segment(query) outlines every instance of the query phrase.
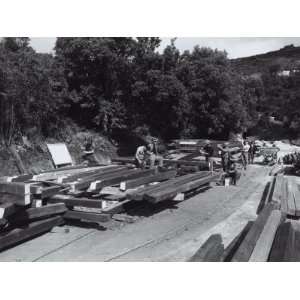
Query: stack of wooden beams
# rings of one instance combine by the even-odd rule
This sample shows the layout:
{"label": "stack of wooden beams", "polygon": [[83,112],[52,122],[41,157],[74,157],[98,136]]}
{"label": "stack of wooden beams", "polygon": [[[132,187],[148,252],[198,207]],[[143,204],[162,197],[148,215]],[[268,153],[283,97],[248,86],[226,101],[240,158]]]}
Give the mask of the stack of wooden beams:
{"label": "stack of wooden beams", "polygon": [[219,173],[215,174],[208,171],[204,171],[191,174],[184,175],[158,184],[149,186],[138,190],[128,194],[128,198],[132,200],[137,201],[145,200],[154,203],[172,199],[175,200],[183,200],[186,193],[205,187],[211,182],[218,179],[220,175]]}

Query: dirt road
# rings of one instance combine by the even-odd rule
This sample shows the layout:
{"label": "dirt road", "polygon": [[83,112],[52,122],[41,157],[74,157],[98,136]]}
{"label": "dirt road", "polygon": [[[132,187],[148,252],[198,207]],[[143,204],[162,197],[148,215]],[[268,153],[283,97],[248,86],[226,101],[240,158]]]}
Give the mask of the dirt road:
{"label": "dirt road", "polygon": [[241,178],[237,186],[224,187],[216,186],[185,201],[177,203],[171,206],[162,205],[153,210],[138,213],[136,222],[131,224],[115,223],[109,225],[109,229],[105,230],[68,226],[54,228],[51,232],[0,253],[0,261],[185,261],[190,258],[209,236],[214,233],[221,234],[225,248],[242,229],[248,221],[256,218],[256,211],[262,198],[266,184],[269,180],[268,173],[270,168],[252,164]]}

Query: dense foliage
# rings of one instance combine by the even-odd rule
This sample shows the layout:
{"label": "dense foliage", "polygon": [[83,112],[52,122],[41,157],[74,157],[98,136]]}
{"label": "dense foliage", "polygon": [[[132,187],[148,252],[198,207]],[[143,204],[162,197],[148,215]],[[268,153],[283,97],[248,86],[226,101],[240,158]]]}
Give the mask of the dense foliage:
{"label": "dense foliage", "polygon": [[[21,135],[40,134],[44,136],[52,136],[64,126],[64,119],[67,118],[87,129],[93,129],[109,136],[122,135],[126,133],[149,134],[166,139],[181,137],[211,137],[224,139],[232,132],[245,131],[258,123],[258,114],[266,110],[267,102],[275,102],[274,110],[279,111],[278,102],[273,96],[279,94],[275,89],[286,90],[269,77],[258,79],[242,76],[234,70],[225,52],[195,46],[193,50],[180,53],[174,44],[174,40],[159,54],[160,38],[58,38],[55,47],[55,55],[36,53],[29,45],[29,40],[25,38],[4,38],[0,44],[0,118],[1,139],[7,143]],[[288,97],[290,103],[297,103],[297,94]]]}

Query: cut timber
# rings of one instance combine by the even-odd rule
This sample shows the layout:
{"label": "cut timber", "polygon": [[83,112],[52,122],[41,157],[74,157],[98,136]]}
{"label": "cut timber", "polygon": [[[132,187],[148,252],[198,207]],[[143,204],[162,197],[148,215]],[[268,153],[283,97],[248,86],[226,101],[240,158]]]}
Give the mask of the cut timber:
{"label": "cut timber", "polygon": [[288,214],[289,213],[288,200],[288,187],[287,180],[284,176],[283,179],[281,187],[281,198],[280,196],[281,204],[281,209],[284,214]]}
{"label": "cut timber", "polygon": [[193,174],[189,174],[182,176],[177,177],[158,184],[152,185],[138,190],[127,195],[129,199],[137,201],[139,201],[143,200],[145,195],[155,191],[157,190],[166,189],[175,185],[176,186],[180,183],[182,184],[196,180],[202,178],[211,174],[210,172],[206,171],[202,172],[198,172]]}
{"label": "cut timber", "polygon": [[169,159],[165,159],[162,161],[166,164],[180,165],[191,166],[203,167],[207,167],[208,165],[206,161],[194,160],[186,160],[182,159],[176,160]]}
{"label": "cut timber", "polygon": [[88,198],[78,198],[67,195],[57,195],[53,196],[48,199],[48,203],[63,203],[67,206],[73,207],[76,206],[94,208],[102,208],[102,205],[101,200],[95,200]]}
{"label": "cut timber", "polygon": [[284,179],[283,174],[280,174],[275,177],[274,176],[275,182],[274,190],[272,196],[272,201],[277,203],[279,204],[281,203],[282,191],[283,183]]}
{"label": "cut timber", "polygon": [[94,222],[96,223],[107,222],[111,219],[111,217],[108,213],[104,214],[95,213],[85,212],[79,211],[69,210],[62,216],[66,219],[71,219],[83,221]]}
{"label": "cut timber", "polygon": [[215,175],[209,175],[199,179],[187,183],[183,183],[179,182],[176,186],[171,186],[166,189],[161,189],[153,191],[151,191],[145,194],[144,198],[149,201],[153,203],[161,202],[162,201],[173,198],[179,193],[185,193],[198,188],[209,183],[219,177],[219,174]]}
{"label": "cut timber", "polygon": [[20,208],[21,207],[17,207],[15,204],[8,202],[4,203],[1,203],[0,206],[0,219],[2,218],[6,218],[11,215],[17,212]]}
{"label": "cut timber", "polygon": [[126,180],[139,178],[143,176],[147,176],[152,175],[156,172],[156,169],[150,169],[148,170],[134,170],[128,171],[124,173],[115,174],[102,179],[91,183],[89,188],[88,191],[91,192],[99,190],[104,187],[119,184],[123,181]]}
{"label": "cut timber", "polygon": [[266,262],[268,259],[269,255],[275,236],[277,229],[281,222],[282,218],[281,212],[278,210],[273,210],[265,225],[265,226],[258,240],[252,253],[249,261],[256,262]]}
{"label": "cut timber", "polygon": [[78,190],[87,189],[90,185],[91,183],[95,181],[100,180],[109,176],[115,175],[118,174],[122,174],[130,170],[126,167],[121,167],[123,166],[110,170],[109,170],[97,173],[97,174],[85,177],[82,178],[73,183],[69,183],[69,184],[73,191],[74,190]]}
{"label": "cut timber", "polygon": [[121,163],[126,164],[135,164],[135,159],[131,157],[115,157],[117,158],[113,158],[112,161],[113,162]]}
{"label": "cut timber", "polygon": [[59,204],[50,204],[43,206],[35,208],[31,208],[24,210],[21,211],[14,215],[9,218],[10,223],[16,223],[30,221],[36,219],[42,218],[49,217],[53,215],[62,214],[66,212],[67,210],[66,206],[62,203],[57,203]]}
{"label": "cut timber", "polygon": [[63,219],[60,215],[55,217],[35,222],[29,224],[25,227],[15,229],[10,232],[6,234],[0,235],[0,251],[1,251],[6,248],[10,247],[20,242],[28,239],[40,234],[48,231],[52,229],[53,227],[61,225],[64,223]]}
{"label": "cut timber", "polygon": [[134,188],[139,186],[153,182],[157,182],[170,179],[175,177],[177,172],[176,170],[168,170],[166,171],[157,173],[157,174],[152,175],[139,178],[133,179],[126,181],[121,182],[120,185],[120,189],[124,191],[128,189]]}
{"label": "cut timber", "polygon": [[269,258],[269,261],[274,262],[300,262],[300,226],[299,221],[291,220],[282,224],[278,228]]}
{"label": "cut timber", "polygon": [[0,185],[0,191],[1,201],[3,200],[14,203],[18,205],[23,205],[21,206],[27,205],[31,203],[30,186],[30,184],[22,183],[5,183],[1,182]]}
{"label": "cut timber", "polygon": [[286,177],[287,199],[287,214],[291,216],[295,216],[296,214],[296,209],[294,197],[294,183],[292,178],[290,177]]}
{"label": "cut timber", "polygon": [[269,202],[264,208],[258,216],[254,223],[251,227],[240,246],[235,253],[232,258],[232,261],[239,262],[245,262],[249,261],[251,255],[260,236],[269,217],[274,209],[278,209],[279,205],[273,202]]}
{"label": "cut timber", "polygon": [[224,250],[224,246],[222,240],[222,238],[220,234],[213,234],[215,235],[211,235],[208,239],[193,256],[189,261],[192,262],[220,262],[222,259],[223,254]]}

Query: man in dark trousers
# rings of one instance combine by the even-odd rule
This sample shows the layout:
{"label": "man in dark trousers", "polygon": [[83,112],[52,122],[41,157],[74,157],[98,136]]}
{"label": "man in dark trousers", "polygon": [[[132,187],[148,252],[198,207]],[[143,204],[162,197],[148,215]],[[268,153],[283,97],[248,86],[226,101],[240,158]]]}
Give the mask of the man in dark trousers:
{"label": "man in dark trousers", "polygon": [[214,152],[214,150],[212,146],[210,141],[206,139],[205,144],[203,148],[203,151],[201,151],[205,156],[206,161],[208,164],[209,170],[212,171],[213,171],[213,159],[212,159]]}

